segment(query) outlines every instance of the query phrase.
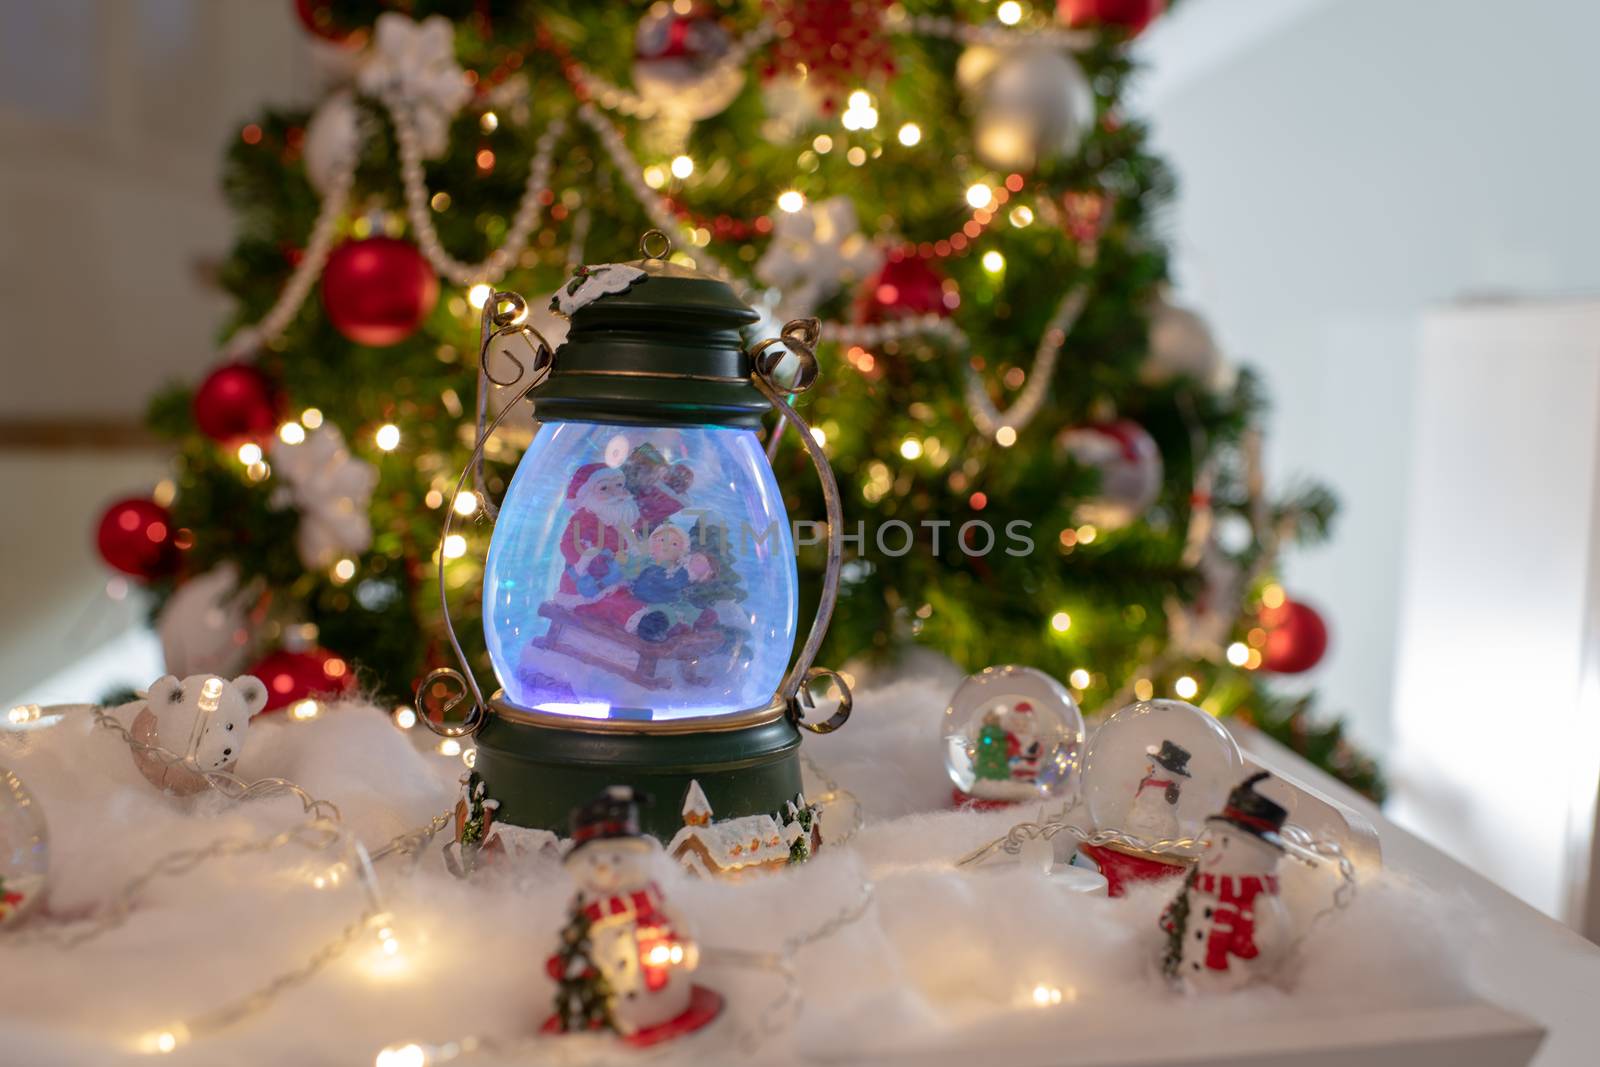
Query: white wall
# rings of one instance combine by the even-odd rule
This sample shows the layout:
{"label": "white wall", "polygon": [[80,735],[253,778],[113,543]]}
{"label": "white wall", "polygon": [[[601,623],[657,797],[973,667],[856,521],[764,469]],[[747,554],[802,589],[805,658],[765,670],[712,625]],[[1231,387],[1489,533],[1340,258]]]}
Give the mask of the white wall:
{"label": "white wall", "polygon": [[[1583,0],[1321,0],[1296,0],[1288,22],[1276,3],[1187,0],[1144,46],[1159,65],[1145,93],[1158,144],[1179,172],[1183,190],[1171,222],[1184,294],[1211,317],[1229,351],[1264,370],[1275,401],[1268,462],[1278,478],[1314,472],[1337,489],[1346,507],[1333,544],[1288,559],[1287,587],[1326,609],[1335,641],[1325,665],[1308,678],[1324,694],[1323,706],[1351,714],[1358,738],[1377,747],[1387,744],[1413,381],[1418,314],[1429,305],[1467,294],[1552,295],[1600,291],[1599,141],[1593,113],[1600,96],[1600,7]],[[1244,8],[1254,8],[1270,33],[1232,32]],[[1485,516],[1514,524],[1530,516]]]}

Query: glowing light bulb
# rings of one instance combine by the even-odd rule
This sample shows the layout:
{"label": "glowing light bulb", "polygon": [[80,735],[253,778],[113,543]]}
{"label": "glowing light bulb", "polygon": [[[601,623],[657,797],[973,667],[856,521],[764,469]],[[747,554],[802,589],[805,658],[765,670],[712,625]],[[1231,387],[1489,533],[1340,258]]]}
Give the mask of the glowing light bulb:
{"label": "glowing light bulb", "polygon": [[291,717],[297,721],[307,721],[317,718],[320,709],[317,701],[310,699],[305,699],[292,704],[290,711]]}
{"label": "glowing light bulb", "polygon": [[786,213],[796,213],[804,207],[805,201],[804,195],[795,190],[789,190],[782,193],[777,199],[777,206]]}
{"label": "glowing light bulb", "polygon": [[827,436],[824,430],[820,427],[811,427],[811,433],[813,438],[819,446],[825,446],[827,442]]}
{"label": "glowing light bulb", "polygon": [[900,453],[906,460],[914,460],[920,458],[923,453],[923,447],[920,441],[907,437],[900,445]]}
{"label": "glowing light bulb", "polygon": [[323,415],[319,408],[309,407],[302,412],[300,420],[303,425],[308,429],[315,429],[320,427],[323,422]]}
{"label": "glowing light bulb", "polygon": [[1017,433],[1014,427],[1008,426],[1002,426],[995,432],[995,439],[998,445],[1002,447],[1010,447],[1016,443],[1017,439]]}
{"label": "glowing light bulb", "polygon": [[379,427],[374,434],[374,441],[377,447],[384,451],[392,451],[399,446],[401,439],[401,431],[395,424],[387,423]]}
{"label": "glowing light bulb", "polygon": [[278,436],[286,444],[295,445],[303,443],[306,438],[305,428],[299,423],[291,421],[283,424],[279,427]]}
{"label": "glowing light bulb", "polygon": [[917,145],[920,141],[922,136],[920,128],[917,124],[909,122],[902,125],[897,134],[899,142],[903,145],[909,147]]}
{"label": "glowing light bulb", "polygon": [[643,169],[643,176],[646,183],[652,189],[660,188],[666,182],[666,172],[658,165],[649,165]]}
{"label": "glowing light bulb", "polygon": [[1015,0],[1004,0],[996,9],[996,15],[1000,22],[1006,25],[1016,25],[1021,19],[1023,15],[1022,5]]}
{"label": "glowing light bulb", "polygon": [[1193,677],[1185,675],[1179,678],[1174,684],[1174,693],[1183,700],[1189,700],[1197,695],[1199,687],[1197,682]]}
{"label": "glowing light bulb", "polygon": [[1269,609],[1275,609],[1281,607],[1286,599],[1285,591],[1281,585],[1274,583],[1264,587],[1261,596],[1262,606]]}
{"label": "glowing light bulb", "polygon": [[393,717],[397,727],[403,730],[413,729],[417,722],[417,712],[409,706],[402,706],[396,710]]}
{"label": "glowing light bulb", "polygon": [[467,297],[469,305],[475,310],[481,310],[492,296],[493,290],[490,285],[481,282],[471,286],[468,291]]}
{"label": "glowing light bulb", "polygon": [[480,128],[485,133],[492,133],[497,129],[499,122],[497,115],[492,111],[485,111],[480,118]]}
{"label": "glowing light bulb", "polygon": [[459,756],[462,750],[462,746],[458,740],[454,738],[446,738],[441,741],[438,746],[438,751],[443,755],[449,757]]}
{"label": "glowing light bulb", "polygon": [[237,454],[240,463],[248,467],[262,462],[263,454],[261,447],[253,442],[247,442],[239,446]]}
{"label": "glowing light bulb", "polygon": [[996,250],[990,250],[985,252],[981,258],[981,262],[984,269],[991,274],[999,273],[1005,269],[1005,259],[1002,253]]}
{"label": "glowing light bulb", "polygon": [[464,764],[467,768],[471,769],[475,767],[476,759],[476,748],[468,748],[461,753],[461,757]]}
{"label": "glowing light bulb", "polygon": [[1065,633],[1070,629],[1072,622],[1070,615],[1064,611],[1058,611],[1051,618],[1051,625],[1052,629],[1059,633]]}
{"label": "glowing light bulb", "polygon": [[467,547],[466,539],[461,534],[451,534],[445,540],[442,547],[442,553],[445,559],[456,559],[461,557],[466,553]]}
{"label": "glowing light bulb", "polygon": [[375,1060],[375,1067],[426,1067],[429,1061],[426,1051],[419,1045],[413,1043],[400,1046],[388,1047],[379,1052]]}
{"label": "glowing light bulb", "polygon": [[1229,663],[1238,667],[1244,667],[1250,658],[1250,648],[1242,642],[1234,642],[1227,647],[1226,656]]}
{"label": "glowing light bulb", "polygon": [[1041,1008],[1060,1004],[1063,999],[1062,989],[1042,983],[1035,986],[1031,995],[1033,1003]]}
{"label": "glowing light bulb", "polygon": [[1093,543],[1097,536],[1097,528],[1091,524],[1085,524],[1076,530],[1078,543],[1086,545]]}
{"label": "glowing light bulb", "polygon": [[1153,696],[1154,690],[1153,683],[1147,678],[1139,678],[1134,685],[1134,691],[1135,697],[1139,700],[1149,700]]}
{"label": "glowing light bulb", "polygon": [[673,176],[679,179],[685,179],[693,174],[695,167],[694,161],[686,155],[679,155],[670,162],[670,170]]}
{"label": "glowing light bulb", "polygon": [[858,89],[850,93],[847,99],[847,107],[851,110],[858,110],[867,108],[872,106],[872,101],[869,93],[862,89]]}
{"label": "glowing light bulb", "polygon": [[966,201],[973,209],[985,209],[993,202],[993,192],[987,184],[981,183],[975,183],[966,190]]}
{"label": "glowing light bulb", "polygon": [[1085,669],[1079,668],[1072,671],[1069,677],[1069,682],[1075,688],[1080,689],[1086,689],[1090,684],[1092,680],[1090,673]]}
{"label": "glowing light bulb", "polygon": [[141,1052],[153,1054],[164,1054],[171,1053],[187,1040],[189,1036],[188,1028],[181,1023],[147,1033],[140,1038],[138,1044]]}
{"label": "glowing light bulb", "polygon": [[1034,221],[1034,213],[1027,205],[1016,205],[1009,214],[1009,221],[1015,228],[1025,228]]}
{"label": "glowing light bulb", "polygon": [[453,508],[456,514],[462,517],[470,517],[478,511],[479,502],[476,491],[464,490],[455,497]]}
{"label": "glowing light bulb", "polygon": [[814,138],[812,145],[813,149],[819,154],[827,154],[833,149],[833,139],[828,134],[821,134]]}
{"label": "glowing light bulb", "polygon": [[342,558],[333,565],[332,574],[335,580],[341,583],[349,581],[354,575],[356,571],[356,564],[351,558]]}

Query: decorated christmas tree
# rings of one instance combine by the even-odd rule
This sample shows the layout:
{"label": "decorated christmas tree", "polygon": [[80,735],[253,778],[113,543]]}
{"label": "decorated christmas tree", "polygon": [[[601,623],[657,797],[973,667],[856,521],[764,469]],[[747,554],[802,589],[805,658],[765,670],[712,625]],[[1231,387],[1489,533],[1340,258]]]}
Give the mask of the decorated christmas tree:
{"label": "decorated christmas tree", "polygon": [[584,907],[575,902],[567,925],[563,928],[557,949],[547,962],[547,969],[557,986],[552,1019],[559,1020],[559,1029],[569,1032],[614,1028],[610,1014],[608,983],[594,962],[591,940],[592,920]]}
{"label": "decorated christmas tree", "polygon": [[978,736],[976,751],[973,761],[974,774],[980,779],[1009,781],[1010,773],[1005,730],[996,717],[986,718]]}
{"label": "decorated christmas tree", "polygon": [[[496,288],[524,293],[536,308],[581,265],[631,258],[645,229],[668,231],[678,260],[729,278],[765,316],[760,337],[801,315],[823,320],[817,436],[838,474],[851,544],[824,663],[927,645],[971,669],[998,662],[1031,663],[1067,681],[1090,712],[1154,694],[1191,698],[1213,713],[1245,717],[1370,793],[1382,789],[1375,769],[1305,704],[1273,696],[1262,675],[1313,666],[1327,641],[1320,619],[1273,580],[1282,546],[1325,535],[1334,505],[1316,486],[1274,497],[1262,480],[1259,380],[1223,362],[1201,320],[1166,301],[1167,254],[1152,225],[1174,182],[1120,101],[1134,73],[1127,44],[1163,6],[1160,0],[904,0],[678,0],[653,4],[567,0],[296,0],[295,8],[335,77],[313,110],[268,109],[244,123],[229,150],[226,185],[240,225],[220,279],[235,301],[212,372],[155,398],[150,423],[178,447],[172,480],[107,512],[99,536],[107,562],[150,583],[173,671],[255,669],[280,705],[356,683],[400,701],[441,657],[439,604],[429,578],[441,550],[466,635],[491,525],[477,490],[455,493],[478,404],[478,310]],[[797,519],[823,515],[793,436],[779,443],[774,462]],[[491,442],[485,492],[498,498],[528,432],[517,419]],[[438,545],[446,510],[460,515],[461,534]],[[820,547],[802,547],[802,574],[820,573]],[[558,341],[562,322],[541,311],[534,324]]]}

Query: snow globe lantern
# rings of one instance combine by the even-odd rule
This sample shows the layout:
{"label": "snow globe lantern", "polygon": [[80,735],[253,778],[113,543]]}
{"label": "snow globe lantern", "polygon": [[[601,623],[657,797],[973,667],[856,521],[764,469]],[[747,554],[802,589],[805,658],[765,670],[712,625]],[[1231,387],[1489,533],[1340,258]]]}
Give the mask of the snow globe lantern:
{"label": "snow globe lantern", "polygon": [[[490,353],[497,340],[519,333],[535,355],[530,366],[514,359],[538,427],[499,506],[483,578],[483,628],[499,690],[485,700],[451,631],[460,670],[442,667],[424,679],[417,700],[426,712],[470,704],[461,722],[423,717],[438,733],[473,736],[476,752],[467,799],[498,824],[560,832],[574,804],[620,784],[652,798],[641,813],[643,829],[664,840],[681,827],[680,804],[696,780],[719,818],[782,813],[801,800],[800,728],[827,733],[849,717],[850,694],[837,673],[811,665],[828,623],[838,582],[840,509],[837,487],[822,451],[785,397],[808,389],[816,378],[815,320],[790,322],[780,336],[746,348],[740,333],[759,319],[725,282],[670,261],[667,238],[654,230],[641,242],[642,260],[580,269],[550,305],[571,321],[568,337],[554,353],[526,322],[527,305],[513,293],[495,293],[483,309],[478,446],[457,491],[475,474],[481,499],[483,445],[515,403],[485,428],[488,385],[518,385],[490,376]],[[828,512],[828,568],[817,611],[797,656],[799,597],[793,534],[775,476],[756,431],[769,410],[778,414],[774,435],[792,426],[821,478]],[[838,689],[838,705],[829,720],[809,722],[810,685],[827,679]],[[441,551],[440,596],[446,597]]]}

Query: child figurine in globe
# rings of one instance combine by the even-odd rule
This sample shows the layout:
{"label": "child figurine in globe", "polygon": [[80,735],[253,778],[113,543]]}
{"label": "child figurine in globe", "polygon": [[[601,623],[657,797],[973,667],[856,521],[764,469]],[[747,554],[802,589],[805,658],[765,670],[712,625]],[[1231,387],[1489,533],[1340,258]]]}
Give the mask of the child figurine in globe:
{"label": "child figurine in globe", "polygon": [[1159,747],[1152,746],[1146,751],[1150,758],[1144,777],[1137,784],[1134,798],[1124,822],[1127,832],[1148,842],[1172,840],[1180,836],[1176,809],[1181,796],[1181,782],[1191,776],[1187,766],[1191,753],[1171,740],[1163,740]]}
{"label": "child figurine in globe", "polygon": [[645,640],[659,642],[699,624],[704,620],[715,621],[715,613],[691,602],[685,593],[692,584],[707,581],[713,574],[713,565],[703,553],[689,553],[689,536],[683,529],[670,522],[664,522],[651,533],[647,543],[648,563],[633,582],[632,593],[643,605],[630,621],[630,628]]}
{"label": "child figurine in globe", "polygon": [[572,814],[572,842],[563,861],[580,886],[556,951],[546,965],[557,986],[554,1014],[544,1023],[544,1032],[577,1032],[610,1029],[635,1046],[650,1045],[700,1029],[716,1018],[722,1004],[719,994],[691,982],[699,953],[680,920],[666,905],[652,874],[662,850],[655,839],[639,832],[638,805],[648,800],[628,787],[614,786]]}
{"label": "child figurine in globe", "polygon": [[1255,791],[1255,784],[1271,776],[1261,771],[1238,785],[1231,793],[1223,811],[1208,818],[1201,840],[1202,853],[1178,895],[1162,914],[1161,927],[1168,934],[1162,964],[1165,976],[1184,987],[1209,991],[1229,991],[1271,975],[1288,948],[1288,913],[1279,895],[1278,865],[1285,851],[1280,835],[1287,814],[1284,808]]}

